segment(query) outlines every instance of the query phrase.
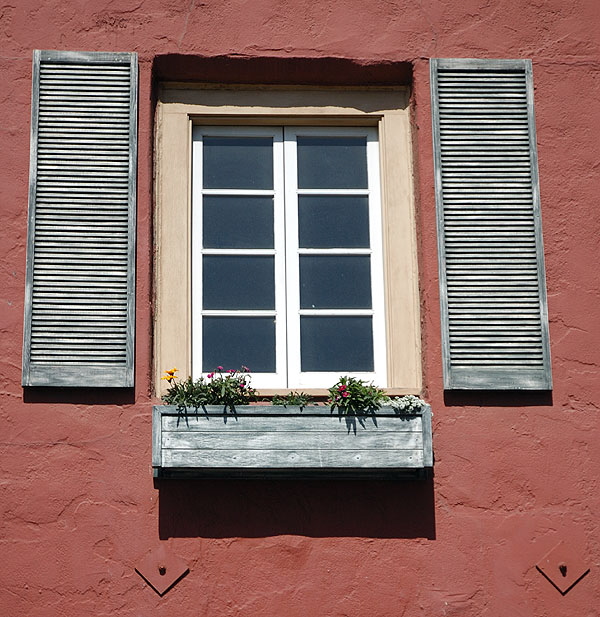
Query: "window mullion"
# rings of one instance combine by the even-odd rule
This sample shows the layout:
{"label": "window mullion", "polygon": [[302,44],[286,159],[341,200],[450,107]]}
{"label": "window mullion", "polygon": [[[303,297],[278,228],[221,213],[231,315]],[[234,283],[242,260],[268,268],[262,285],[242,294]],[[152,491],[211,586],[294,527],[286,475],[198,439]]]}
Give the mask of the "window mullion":
{"label": "window mullion", "polygon": [[203,195],[211,195],[242,196],[272,196],[275,194],[275,190],[253,189],[226,189],[215,188],[211,189],[203,189]]}
{"label": "window mullion", "polygon": [[320,188],[318,189],[298,189],[297,192],[298,195],[349,195],[353,196],[360,195],[369,195],[369,189],[346,189],[340,188],[332,189]]}
{"label": "window mullion", "polygon": [[202,252],[205,255],[274,255],[277,253],[276,249],[208,249],[204,248]]}
{"label": "window mullion", "polygon": [[340,248],[299,248],[298,253],[302,255],[372,255],[372,249],[368,248],[352,248],[348,249]]}
{"label": "window mullion", "polygon": [[284,142],[283,129],[278,127],[274,139],[274,211],[275,267],[276,351],[276,367],[277,373],[273,387],[286,387],[288,369],[287,350],[286,279],[286,226],[285,203],[284,156]]}
{"label": "window mullion", "polygon": [[299,383],[300,373],[300,325],[299,308],[300,304],[299,291],[299,257],[298,234],[298,194],[296,138],[292,127],[284,127],[285,169],[285,209],[286,227],[285,231],[286,245],[286,286],[287,342],[287,374],[288,386]]}

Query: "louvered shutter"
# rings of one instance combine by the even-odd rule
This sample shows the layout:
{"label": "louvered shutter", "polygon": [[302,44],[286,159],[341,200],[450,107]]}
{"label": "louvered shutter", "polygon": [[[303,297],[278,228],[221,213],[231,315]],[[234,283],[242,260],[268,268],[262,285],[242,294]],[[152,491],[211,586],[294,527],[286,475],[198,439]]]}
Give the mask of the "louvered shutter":
{"label": "louvered shutter", "polygon": [[133,387],[136,156],[137,98],[137,55],[128,53],[34,51],[28,243],[23,364],[23,386]]}
{"label": "louvered shutter", "polygon": [[531,61],[521,60],[487,60],[437,59],[431,61],[433,124],[440,269],[445,389],[551,389],[551,380],[544,264],[541,229]]}

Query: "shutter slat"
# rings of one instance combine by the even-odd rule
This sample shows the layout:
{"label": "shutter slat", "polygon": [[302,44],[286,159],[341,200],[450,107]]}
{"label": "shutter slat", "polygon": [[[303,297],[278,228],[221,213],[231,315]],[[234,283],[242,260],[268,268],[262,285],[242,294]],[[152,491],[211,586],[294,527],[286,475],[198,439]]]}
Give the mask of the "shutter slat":
{"label": "shutter slat", "polygon": [[135,176],[137,107],[137,56],[129,53],[56,52],[36,51],[34,57],[30,205],[23,386],[133,387]]}
{"label": "shutter slat", "polygon": [[551,389],[545,282],[539,205],[531,65],[528,61],[431,60],[431,69],[434,146],[438,219],[445,386],[449,389]]}

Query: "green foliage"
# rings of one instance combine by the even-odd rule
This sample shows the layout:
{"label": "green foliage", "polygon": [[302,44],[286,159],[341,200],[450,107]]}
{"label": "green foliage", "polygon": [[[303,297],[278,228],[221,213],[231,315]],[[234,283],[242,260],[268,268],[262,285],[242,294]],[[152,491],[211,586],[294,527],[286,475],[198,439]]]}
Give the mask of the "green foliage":
{"label": "green foliage", "polygon": [[352,377],[344,376],[331,388],[329,389],[330,397],[327,402],[331,406],[332,413],[336,408],[340,414],[347,415],[351,415],[372,414],[382,406],[388,399],[383,390],[362,380]]}
{"label": "green foliage", "polygon": [[[175,406],[181,409],[193,408],[197,409],[207,405],[221,405],[232,410],[238,405],[244,405],[256,399],[256,390],[250,386],[250,372],[246,367],[224,371],[222,367],[217,367],[215,371],[194,381],[189,377],[182,381],[178,381],[176,368],[166,371],[162,378],[168,382],[169,387],[162,399],[165,404]],[[423,400],[413,395],[398,397],[390,400],[382,389],[353,377],[343,376],[329,391],[330,397],[327,402],[333,412],[336,408],[341,415],[357,415],[372,414],[385,404],[389,404],[397,411],[403,413],[416,413],[426,404]],[[295,406],[303,408],[313,402],[313,397],[304,392],[293,391],[283,396],[273,396],[272,405]]]}
{"label": "green foliage", "polygon": [[206,393],[201,380],[195,382],[189,377],[185,380],[181,382],[177,382],[175,377],[169,381],[169,387],[165,395],[161,398],[165,404],[174,405],[181,409],[189,407],[198,408],[206,404]]}
{"label": "green foliage", "polygon": [[313,397],[303,392],[292,391],[288,394],[284,396],[275,395],[272,399],[272,405],[296,406],[303,408],[308,405],[313,401]]}
{"label": "green foliage", "polygon": [[162,398],[163,402],[168,405],[175,405],[182,410],[191,407],[197,409],[206,405],[222,405],[226,408],[234,409],[236,405],[244,405],[255,399],[256,392],[250,385],[250,374],[247,368],[243,367],[239,370],[233,369],[223,372],[223,367],[217,367],[215,371],[194,381],[189,377],[180,383],[175,375],[177,369],[167,370],[162,378],[168,381],[169,387],[166,393]]}

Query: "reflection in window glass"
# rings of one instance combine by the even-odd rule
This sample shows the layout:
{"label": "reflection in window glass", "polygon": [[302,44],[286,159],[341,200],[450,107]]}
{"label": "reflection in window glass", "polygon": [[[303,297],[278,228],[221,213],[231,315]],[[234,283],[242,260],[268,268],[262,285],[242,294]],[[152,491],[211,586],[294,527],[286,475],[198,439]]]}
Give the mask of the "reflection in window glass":
{"label": "reflection in window glass", "polygon": [[367,188],[367,170],[366,137],[326,137],[298,136],[297,141],[298,171],[298,188],[325,188],[334,189]]}
{"label": "reflection in window glass", "polygon": [[373,353],[372,326],[372,318],[367,316],[346,316],[326,317],[304,316],[300,320],[301,336],[301,370],[318,372],[341,371],[348,372],[373,371],[374,364]]}
{"label": "reflection in window glass", "polygon": [[203,309],[275,309],[274,258],[270,256],[204,255],[203,260]]}
{"label": "reflection in window glass", "polygon": [[273,198],[260,196],[240,196],[204,195],[203,200],[203,248],[273,248],[274,244],[273,213]]}
{"label": "reflection in window glass", "polygon": [[213,137],[205,136],[203,142],[203,187],[209,189],[273,189],[273,142],[271,137]]}
{"label": "reflection in window glass", "polygon": [[366,255],[300,255],[300,306],[305,309],[318,308],[372,308],[371,298],[370,256]]}
{"label": "reflection in window glass", "polygon": [[369,248],[369,229],[368,198],[364,196],[332,195],[300,195],[298,199],[299,233],[299,246],[303,248]]}
{"label": "reflection in window glass", "polygon": [[211,372],[218,366],[222,366],[226,370],[233,368],[238,369],[246,365],[253,373],[270,372],[275,372],[275,322],[273,317],[204,317],[202,321],[202,372]]}

